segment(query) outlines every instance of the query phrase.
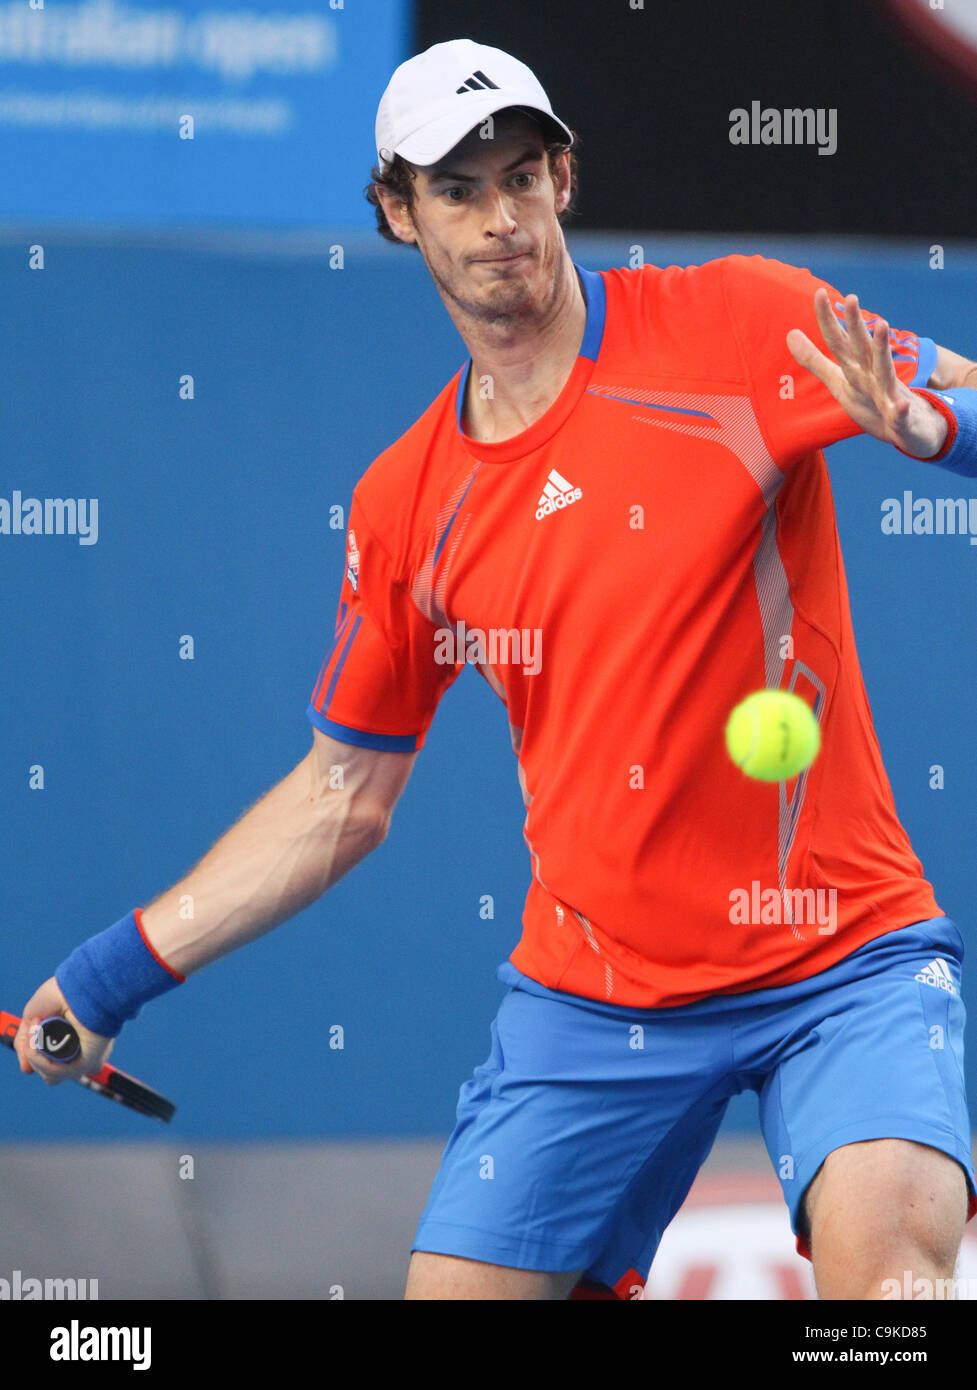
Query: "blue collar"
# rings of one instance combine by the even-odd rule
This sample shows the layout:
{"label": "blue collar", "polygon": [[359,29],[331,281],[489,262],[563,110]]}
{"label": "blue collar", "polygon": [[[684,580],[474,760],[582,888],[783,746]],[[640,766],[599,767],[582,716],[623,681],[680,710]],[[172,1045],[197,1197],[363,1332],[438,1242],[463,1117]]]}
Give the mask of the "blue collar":
{"label": "blue collar", "polygon": [[[586,302],[586,320],[582,342],[578,355],[596,362],[601,347],[606,315],[606,291],[603,277],[599,272],[589,271],[574,263],[574,267],[580,277]],[[462,406],[473,361],[469,358],[463,370],[456,395],[456,417],[458,431],[462,432],[461,420]]]}

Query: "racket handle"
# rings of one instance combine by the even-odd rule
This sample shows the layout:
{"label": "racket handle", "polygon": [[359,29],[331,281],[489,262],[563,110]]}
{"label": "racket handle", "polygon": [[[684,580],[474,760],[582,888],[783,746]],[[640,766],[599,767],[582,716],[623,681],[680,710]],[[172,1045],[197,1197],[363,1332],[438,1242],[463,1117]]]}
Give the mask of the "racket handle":
{"label": "racket handle", "polygon": [[54,1061],[65,1063],[71,1062],[79,1055],[81,1048],[79,1035],[71,1023],[63,1017],[55,1016],[44,1020],[35,1027],[32,1033],[32,1045],[45,1056]]}

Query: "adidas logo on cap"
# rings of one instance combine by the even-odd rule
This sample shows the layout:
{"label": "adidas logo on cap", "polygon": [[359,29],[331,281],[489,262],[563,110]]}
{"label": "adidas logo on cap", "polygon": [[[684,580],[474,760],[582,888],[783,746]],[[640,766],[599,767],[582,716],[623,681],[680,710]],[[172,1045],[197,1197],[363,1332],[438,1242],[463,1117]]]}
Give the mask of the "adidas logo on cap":
{"label": "adidas logo on cap", "polygon": [[582,497],[582,491],[579,487],[575,488],[553,468],[550,473],[539,500],[535,516],[538,520],[570,505]]}
{"label": "adidas logo on cap", "polygon": [[916,981],[941,989],[953,996],[957,993],[952,977],[946,962],[943,958],[936,958],[914,977]]}
{"label": "adidas logo on cap", "polygon": [[465,83],[456,90],[456,94],[466,94],[470,91],[490,89],[499,90],[499,86],[489,78],[480,70],[476,70],[474,74],[466,79]]}

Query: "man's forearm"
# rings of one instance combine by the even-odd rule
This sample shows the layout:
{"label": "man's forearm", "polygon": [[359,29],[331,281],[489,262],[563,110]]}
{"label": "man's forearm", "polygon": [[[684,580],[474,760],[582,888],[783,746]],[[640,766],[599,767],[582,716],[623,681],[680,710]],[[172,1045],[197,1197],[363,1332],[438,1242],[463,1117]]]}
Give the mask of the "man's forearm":
{"label": "man's forearm", "polygon": [[154,949],[172,969],[185,977],[281,923],[310,905],[384,839],[384,822],[354,789],[329,791],[317,783],[311,754],[232,826],[188,875],[142,910],[143,929]]}
{"label": "man's forearm", "polygon": [[958,387],[977,388],[977,364],[957,353],[938,345],[936,364],[926,384],[931,388],[946,390]]}

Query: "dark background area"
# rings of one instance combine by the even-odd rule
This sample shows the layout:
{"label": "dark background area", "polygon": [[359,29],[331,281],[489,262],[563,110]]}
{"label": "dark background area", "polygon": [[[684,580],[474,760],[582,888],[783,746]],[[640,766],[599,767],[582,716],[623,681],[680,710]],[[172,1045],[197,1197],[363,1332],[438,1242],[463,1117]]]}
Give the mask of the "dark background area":
{"label": "dark background area", "polygon": [[[454,0],[418,0],[414,52],[450,38],[466,37],[507,50],[529,64],[544,85],[556,113],[581,137],[581,187],[576,225],[582,228],[868,234],[943,240],[973,236],[977,217],[977,89],[938,60],[924,42],[901,23],[888,0],[817,0],[813,3],[723,5],[714,0],[644,0],[644,10],[631,10],[628,0],[503,0],[479,7]],[[754,100],[772,108],[837,108],[838,150],[828,157],[812,146],[731,146],[729,112]]]}

